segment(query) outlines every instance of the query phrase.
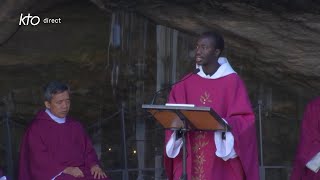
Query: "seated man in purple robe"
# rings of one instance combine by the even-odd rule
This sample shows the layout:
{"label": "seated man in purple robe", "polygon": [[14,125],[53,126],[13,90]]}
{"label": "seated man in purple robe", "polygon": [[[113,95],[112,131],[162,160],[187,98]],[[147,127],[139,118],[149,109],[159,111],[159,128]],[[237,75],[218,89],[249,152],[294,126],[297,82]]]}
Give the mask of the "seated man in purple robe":
{"label": "seated man in purple robe", "polygon": [[27,130],[22,141],[20,151],[19,180],[79,180],[108,179],[105,173],[101,168],[95,151],[90,140],[82,126],[79,122],[68,115],[70,104],[69,89],[68,85],[55,81],[48,84],[44,89],[44,96],[46,109],[38,112],[35,118]]}
{"label": "seated man in purple robe", "polygon": [[320,165],[320,107],[320,98],[317,98],[309,103],[306,108],[302,122],[300,133],[300,140],[297,150],[296,157],[291,177],[291,180],[320,180],[320,171],[319,173]]}

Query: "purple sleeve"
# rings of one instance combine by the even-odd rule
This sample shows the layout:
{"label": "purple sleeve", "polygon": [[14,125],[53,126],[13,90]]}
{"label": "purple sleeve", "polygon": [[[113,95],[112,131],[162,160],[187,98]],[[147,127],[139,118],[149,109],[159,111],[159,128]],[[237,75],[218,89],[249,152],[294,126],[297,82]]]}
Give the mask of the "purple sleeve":
{"label": "purple sleeve", "polygon": [[295,161],[291,178],[292,180],[296,179],[300,179],[306,168],[305,166],[312,158],[314,156],[319,152],[320,152],[320,140],[319,119],[320,105],[319,101],[320,99],[318,99],[318,101],[314,101],[308,104],[305,110],[300,130],[300,138],[299,142]]}
{"label": "purple sleeve", "polygon": [[[173,87],[171,91],[168,99],[168,103],[186,103],[185,94],[185,92],[183,86],[184,85],[178,84],[177,85]],[[164,165],[166,174],[168,179],[173,179],[173,159],[168,157],[165,150],[167,148],[164,148]],[[166,145],[169,140],[171,136],[173,131],[171,130],[165,130],[165,140],[164,144],[166,147]]]}
{"label": "purple sleeve", "polygon": [[241,79],[236,75],[234,80],[229,81],[227,101],[227,117],[221,117],[226,119],[232,129],[231,131],[234,137],[235,141],[235,150],[241,161],[243,166],[244,171],[246,175],[247,180],[259,180],[259,174],[258,153],[256,136],[255,119],[254,114],[252,110],[250,101],[247,94],[244,84]]}
{"label": "purple sleeve", "polygon": [[172,88],[172,89],[169,95],[168,102],[169,103],[176,103],[185,104],[186,102],[185,89],[183,83],[181,83],[176,85]]}
{"label": "purple sleeve", "polygon": [[318,118],[320,110],[319,106],[310,104],[306,109],[302,123],[300,137],[300,143],[299,147],[300,147],[302,151],[299,155],[299,159],[304,166],[314,156],[319,152],[320,152],[320,132],[318,128],[319,128],[319,120]]}
{"label": "purple sleeve", "polygon": [[19,179],[23,180],[42,179],[51,179],[64,170],[66,167],[62,166],[55,162],[55,161],[49,153],[48,148],[43,141],[40,135],[35,127],[28,129],[28,130],[24,137],[21,145],[20,154],[19,175]]}
{"label": "purple sleeve", "polygon": [[[173,160],[167,156],[165,148],[164,149],[164,166],[167,177],[170,180],[173,178]],[[168,103],[176,103],[175,88],[173,88],[170,93],[168,100]],[[169,140],[172,133],[172,130],[165,130],[165,139],[164,146],[166,146],[166,145]]]}
{"label": "purple sleeve", "polygon": [[91,167],[95,165],[99,165],[99,163],[97,155],[89,137],[85,131],[83,130],[85,146],[85,166],[90,169],[91,169]]}

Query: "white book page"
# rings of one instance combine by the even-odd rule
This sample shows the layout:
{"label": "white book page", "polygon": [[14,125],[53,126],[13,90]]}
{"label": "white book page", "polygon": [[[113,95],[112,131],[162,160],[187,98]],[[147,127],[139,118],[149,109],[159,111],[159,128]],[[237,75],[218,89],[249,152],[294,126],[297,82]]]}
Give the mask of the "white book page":
{"label": "white book page", "polygon": [[193,104],[178,104],[170,103],[166,103],[165,106],[170,106],[183,107],[195,107],[195,105]]}

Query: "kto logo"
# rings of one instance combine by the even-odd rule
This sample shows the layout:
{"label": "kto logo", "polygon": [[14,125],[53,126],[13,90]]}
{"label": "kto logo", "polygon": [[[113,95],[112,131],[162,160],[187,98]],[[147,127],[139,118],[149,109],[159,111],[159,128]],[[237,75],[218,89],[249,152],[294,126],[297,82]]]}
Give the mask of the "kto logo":
{"label": "kto logo", "polygon": [[31,16],[29,12],[27,16],[23,16],[23,13],[21,13],[20,18],[19,24],[20,26],[22,25],[26,26],[30,24],[29,23],[34,26],[38,25],[40,22],[41,21],[39,16]]}

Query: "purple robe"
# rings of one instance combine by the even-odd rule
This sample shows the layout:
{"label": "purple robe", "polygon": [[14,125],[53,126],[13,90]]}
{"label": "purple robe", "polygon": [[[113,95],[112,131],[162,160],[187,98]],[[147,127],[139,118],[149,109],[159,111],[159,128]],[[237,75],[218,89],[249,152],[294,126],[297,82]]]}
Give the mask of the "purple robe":
{"label": "purple robe", "polygon": [[43,110],[38,113],[30,126],[25,133],[20,149],[19,180],[50,180],[63,171],[67,167],[78,167],[81,169],[85,176],[84,178],[76,178],[70,175],[63,173],[54,180],[92,180],[94,179],[90,172],[90,168],[95,165],[99,164],[98,158],[89,138],[79,122],[68,116],[66,118],[66,122],[62,124],[57,123],[51,119],[49,115]]}
{"label": "purple robe", "polygon": [[[238,75],[234,73],[223,77],[215,79],[209,79],[203,78],[198,75],[193,75],[184,81],[174,86],[169,97],[169,103],[194,104],[197,106],[205,106],[210,107],[216,111],[220,116],[226,120],[231,127],[234,138],[234,148],[238,157],[225,161],[215,155],[216,148],[214,140],[214,132],[194,131],[187,132],[187,170],[188,180],[211,180],[215,179],[220,180],[259,180],[259,171],[257,145],[254,114],[251,107],[244,84]],[[176,158],[170,158],[165,154],[164,159],[166,174],[170,180],[178,180],[182,173],[182,149]],[[172,131],[167,129],[166,134],[165,143],[167,143],[171,135]]]}
{"label": "purple robe", "polygon": [[302,122],[300,133],[300,138],[298,146],[295,160],[291,177],[291,180],[320,180],[320,172],[315,173],[305,166],[320,150],[320,98],[317,98],[309,103],[306,108]]}

